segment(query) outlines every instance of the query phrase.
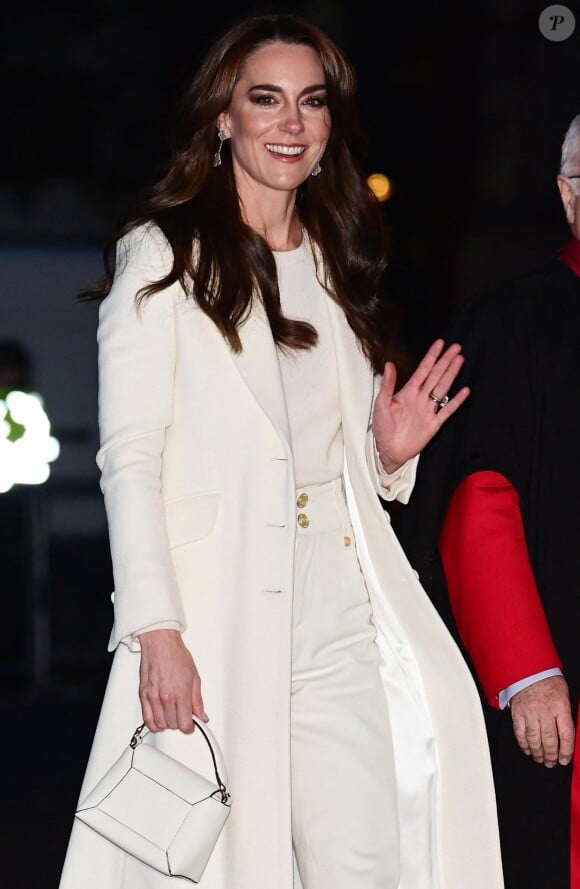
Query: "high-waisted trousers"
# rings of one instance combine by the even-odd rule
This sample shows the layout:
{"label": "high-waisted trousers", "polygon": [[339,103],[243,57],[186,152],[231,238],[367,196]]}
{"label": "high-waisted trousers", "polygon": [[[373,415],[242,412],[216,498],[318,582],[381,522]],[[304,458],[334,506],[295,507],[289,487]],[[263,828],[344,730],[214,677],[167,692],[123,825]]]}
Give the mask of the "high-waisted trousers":
{"label": "high-waisted trousers", "polygon": [[399,840],[393,751],[387,703],[379,671],[379,656],[369,597],[356,552],[341,479],[297,490],[297,528],[293,614],[291,725],[292,823],[294,854],[304,889],[396,889],[399,882]]}

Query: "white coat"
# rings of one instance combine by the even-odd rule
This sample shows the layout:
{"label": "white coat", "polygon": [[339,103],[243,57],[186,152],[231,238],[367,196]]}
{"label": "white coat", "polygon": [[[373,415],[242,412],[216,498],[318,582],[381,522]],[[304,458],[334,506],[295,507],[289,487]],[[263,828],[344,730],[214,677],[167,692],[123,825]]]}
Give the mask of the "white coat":
{"label": "white coat", "polygon": [[[139,652],[134,633],[165,621],[178,622],[200,673],[205,709],[226,756],[233,810],[202,880],[203,889],[290,889],[301,884],[293,869],[289,742],[293,560],[296,515],[293,458],[277,352],[264,311],[256,304],[240,331],[244,351],[235,355],[212,322],[177,283],[135,308],[136,290],[167,271],[168,249],[158,231],[150,227],[133,234],[120,258],[115,284],[100,309],[99,346],[101,448],[98,454],[109,524],[115,584],[112,647],[116,651],[81,795],[87,792],[122,751],[141,719],[138,686]],[[373,375],[340,308],[329,303],[338,366],[348,499],[357,549],[371,596],[395,745],[401,832],[401,889],[502,889],[502,880],[493,786],[481,706],[467,666],[404,556],[377,495],[366,451],[373,398]],[[176,882],[140,865],[80,824],[75,822],[59,889],[170,889]],[[154,742],[200,771],[208,771],[207,750],[199,737],[166,730]],[[412,484],[412,464],[394,479],[389,496],[406,497]]]}

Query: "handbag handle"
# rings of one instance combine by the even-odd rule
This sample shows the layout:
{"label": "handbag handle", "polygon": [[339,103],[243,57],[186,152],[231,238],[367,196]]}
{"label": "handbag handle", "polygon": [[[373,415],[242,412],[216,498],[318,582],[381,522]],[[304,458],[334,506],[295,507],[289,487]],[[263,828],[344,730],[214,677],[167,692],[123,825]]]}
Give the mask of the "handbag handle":
{"label": "handbag handle", "polygon": [[[212,760],[216,779],[221,795],[221,800],[225,805],[230,797],[225,784],[220,775],[215,749],[220,755],[222,773],[227,781],[227,776],[225,770],[225,765],[219,744],[210,729],[203,725],[196,717],[192,715],[192,720],[201,732],[208,746]],[[128,745],[134,750],[151,732],[143,722],[135,731]]]}

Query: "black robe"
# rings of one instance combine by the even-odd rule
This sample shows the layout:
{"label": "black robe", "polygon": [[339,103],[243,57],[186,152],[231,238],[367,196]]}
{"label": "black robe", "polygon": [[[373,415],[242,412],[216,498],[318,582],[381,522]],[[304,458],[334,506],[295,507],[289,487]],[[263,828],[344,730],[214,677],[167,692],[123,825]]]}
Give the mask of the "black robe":
{"label": "black robe", "polygon": [[[454,322],[447,338],[462,342],[466,361],[457,384],[473,389],[467,401],[428,446],[420,458],[417,483],[408,507],[396,507],[392,514],[394,528],[425,588],[462,648],[449,602],[437,543],[449,497],[461,479],[479,470],[494,470],[506,476],[519,492],[527,549],[551,634],[564,668],[576,714],[580,674],[580,278],[562,260],[554,259],[545,268],[510,282],[479,299]],[[570,889],[570,793],[572,766],[548,769],[523,754],[514,738],[510,710],[499,711],[489,706],[482,695],[494,771],[506,885],[506,889]],[[496,620],[504,619],[500,601]]]}

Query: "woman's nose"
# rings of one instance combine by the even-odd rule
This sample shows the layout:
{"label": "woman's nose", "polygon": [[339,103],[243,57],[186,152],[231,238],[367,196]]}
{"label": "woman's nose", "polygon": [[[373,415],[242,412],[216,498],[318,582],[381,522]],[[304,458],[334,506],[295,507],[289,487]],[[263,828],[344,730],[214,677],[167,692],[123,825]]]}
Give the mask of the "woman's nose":
{"label": "woman's nose", "polygon": [[302,132],[304,128],[304,125],[300,114],[297,110],[293,110],[287,112],[283,117],[280,123],[280,128],[283,132],[287,132],[291,134],[296,134]]}

